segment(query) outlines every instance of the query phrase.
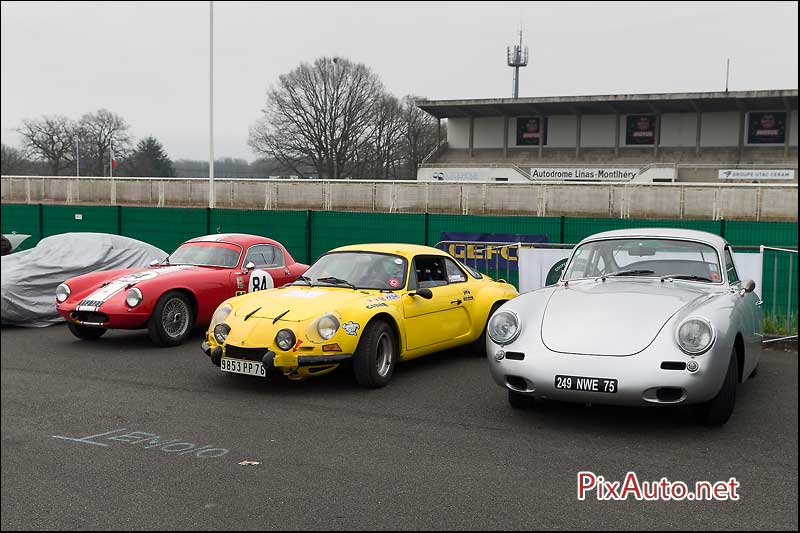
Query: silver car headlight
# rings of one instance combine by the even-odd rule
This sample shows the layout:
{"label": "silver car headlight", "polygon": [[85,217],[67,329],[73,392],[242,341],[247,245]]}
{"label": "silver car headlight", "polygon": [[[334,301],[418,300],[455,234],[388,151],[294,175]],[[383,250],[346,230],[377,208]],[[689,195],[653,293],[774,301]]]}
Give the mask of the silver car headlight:
{"label": "silver car headlight", "polygon": [[520,321],[518,316],[512,311],[506,310],[495,313],[490,320],[487,328],[487,332],[492,341],[501,345],[509,344],[516,339],[520,332]]}
{"label": "silver car headlight", "polygon": [[323,340],[328,340],[333,337],[338,330],[340,326],[339,320],[333,315],[328,314],[321,317],[317,322],[317,332]]}
{"label": "silver car headlight", "polygon": [[701,354],[705,352],[713,345],[716,335],[715,331],[711,323],[704,319],[700,318],[688,318],[678,326],[676,336],[679,347],[686,353],[693,356]]}
{"label": "silver car headlight", "polygon": [[126,294],[125,300],[127,305],[132,308],[136,306],[141,302],[143,297],[141,291],[137,288],[131,288]]}
{"label": "silver car headlight", "polygon": [[217,324],[220,324],[226,320],[232,311],[232,306],[229,304],[223,304],[217,309],[212,317],[209,327],[212,331]]}
{"label": "silver car headlight", "polygon": [[70,289],[68,285],[62,282],[56,289],[56,299],[59,303],[63,303],[69,297],[70,293]]}

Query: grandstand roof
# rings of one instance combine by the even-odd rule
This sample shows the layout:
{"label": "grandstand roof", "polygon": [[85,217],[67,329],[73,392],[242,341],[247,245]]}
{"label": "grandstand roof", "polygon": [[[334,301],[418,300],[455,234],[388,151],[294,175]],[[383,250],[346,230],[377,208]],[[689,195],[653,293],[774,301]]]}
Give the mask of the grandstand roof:
{"label": "grandstand roof", "polygon": [[459,100],[424,100],[416,102],[418,107],[437,118],[476,117],[536,115],[627,113],[661,113],[738,111],[798,109],[798,89],[781,90],[681,93],[540,97]]}

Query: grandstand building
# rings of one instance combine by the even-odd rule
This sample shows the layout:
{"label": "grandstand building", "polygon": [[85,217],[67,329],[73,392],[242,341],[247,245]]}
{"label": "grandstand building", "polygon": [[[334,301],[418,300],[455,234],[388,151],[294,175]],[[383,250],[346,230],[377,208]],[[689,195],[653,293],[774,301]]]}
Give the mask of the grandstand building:
{"label": "grandstand building", "polygon": [[532,180],[762,182],[797,182],[798,150],[798,90],[785,90],[621,95],[418,101],[417,106],[439,120],[439,144],[418,169],[418,180],[527,182]]}

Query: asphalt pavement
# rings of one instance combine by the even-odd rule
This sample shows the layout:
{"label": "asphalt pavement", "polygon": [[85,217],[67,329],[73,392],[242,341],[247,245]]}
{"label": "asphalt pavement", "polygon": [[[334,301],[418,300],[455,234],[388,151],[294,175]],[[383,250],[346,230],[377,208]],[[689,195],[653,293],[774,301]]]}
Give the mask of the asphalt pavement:
{"label": "asphalt pavement", "polygon": [[[687,408],[627,408],[544,403],[529,411],[511,410],[504,391],[490,379],[486,360],[452,351],[399,365],[390,386],[377,390],[358,389],[347,371],[300,383],[224,374],[201,353],[199,333],[187,345],[167,349],[152,347],[145,332],[111,332],[97,342],[77,341],[63,325],[39,329],[1,329],[2,396],[2,529],[487,529],[798,529],[798,364],[796,348],[767,350],[757,377],[739,388],[735,413],[727,425],[712,430],[696,423]],[[578,501],[576,474],[586,470],[618,482],[631,470],[640,480],[725,481],[735,477],[739,484],[739,501],[598,501],[594,493]]]}

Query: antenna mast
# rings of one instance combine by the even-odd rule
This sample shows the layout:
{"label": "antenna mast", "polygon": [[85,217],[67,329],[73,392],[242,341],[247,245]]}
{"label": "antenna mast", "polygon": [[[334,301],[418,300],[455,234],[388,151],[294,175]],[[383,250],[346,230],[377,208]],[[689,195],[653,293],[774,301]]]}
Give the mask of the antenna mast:
{"label": "antenna mast", "polygon": [[520,25],[519,36],[519,40],[518,44],[507,47],[507,66],[514,68],[513,83],[513,98],[519,98],[519,68],[527,66],[529,56],[528,47],[523,45],[523,33],[522,28]]}

